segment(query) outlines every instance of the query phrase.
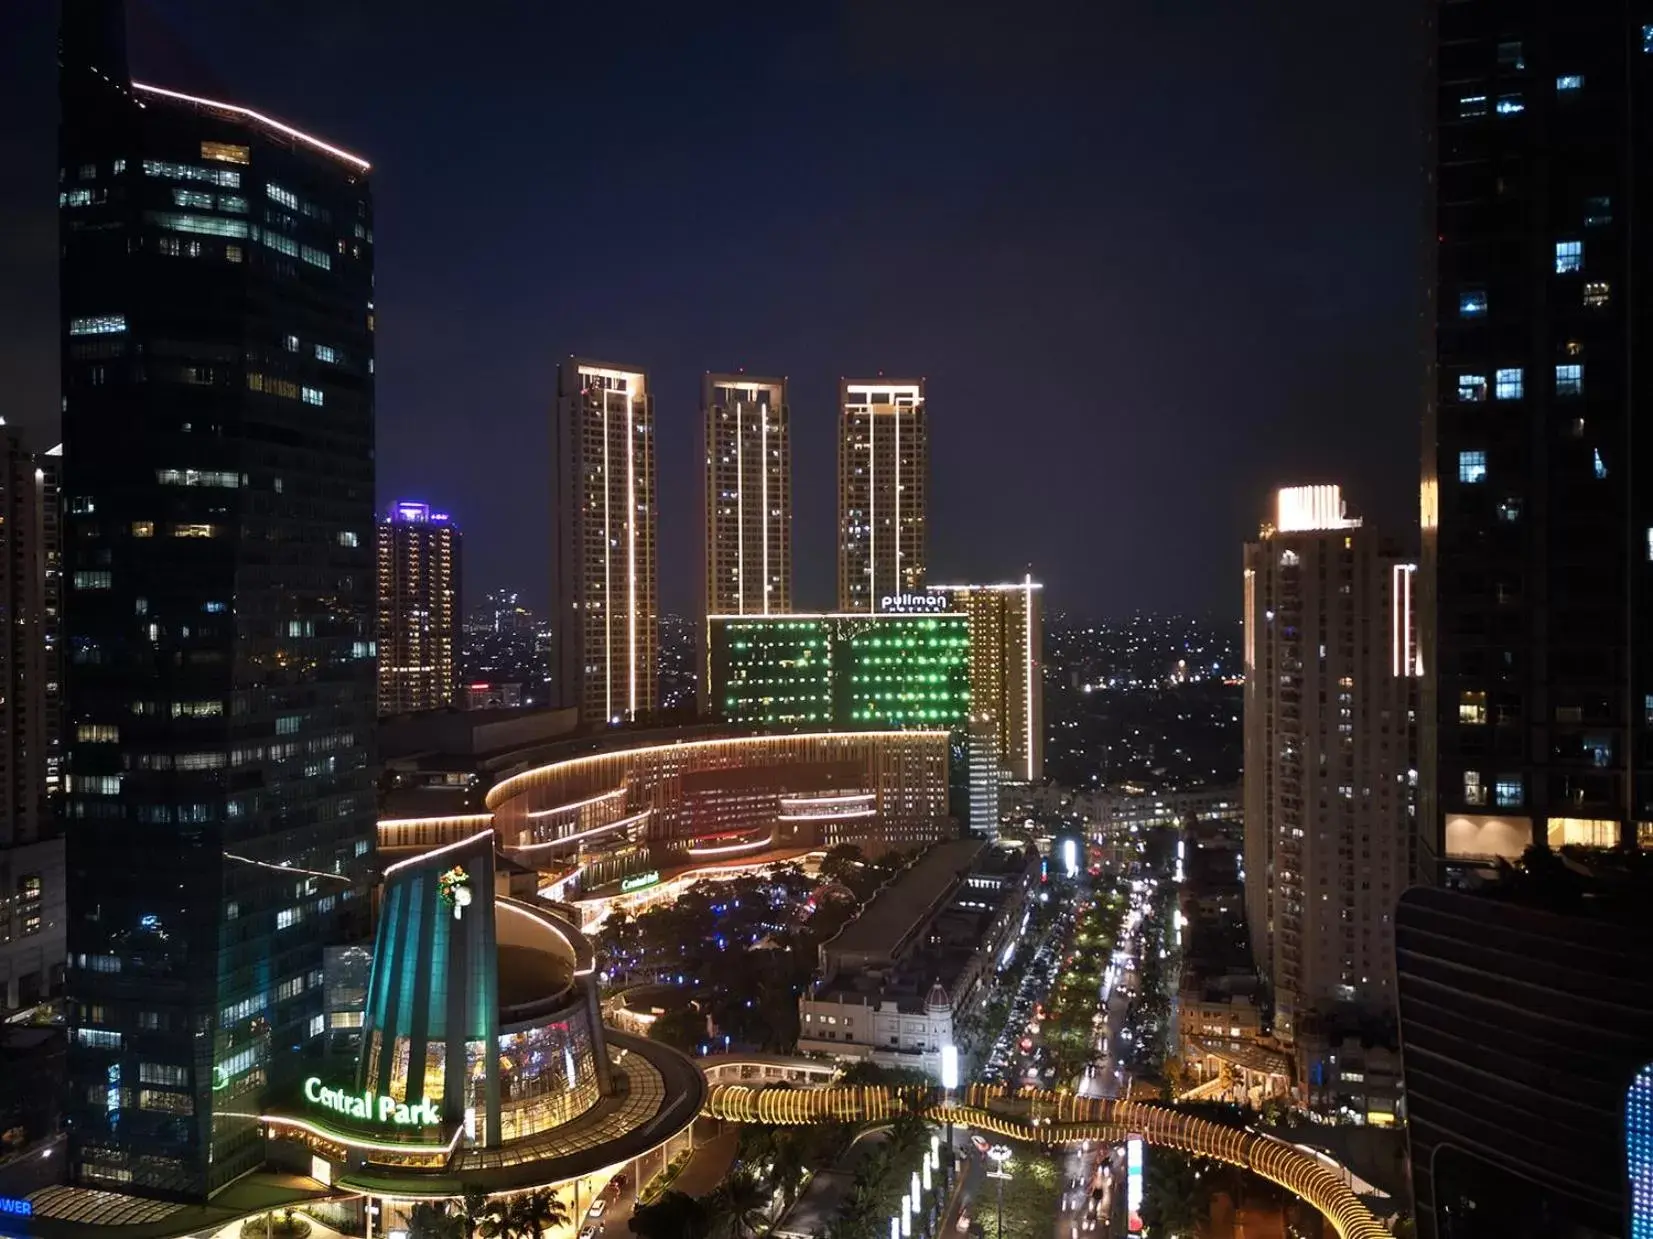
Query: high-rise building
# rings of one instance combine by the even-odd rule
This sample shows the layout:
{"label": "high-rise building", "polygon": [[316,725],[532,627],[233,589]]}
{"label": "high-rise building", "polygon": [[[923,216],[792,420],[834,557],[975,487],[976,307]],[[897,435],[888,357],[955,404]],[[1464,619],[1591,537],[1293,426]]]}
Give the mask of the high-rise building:
{"label": "high-rise building", "polygon": [[705,611],[709,614],[771,614],[791,611],[791,452],[786,378],[756,378],[741,374],[707,374],[703,379],[702,406],[705,457],[706,582]]}
{"label": "high-rise building", "polygon": [[931,585],[929,590],[947,597],[949,609],[967,615],[970,629],[971,703],[973,717],[992,722],[990,733],[998,751],[1002,779],[1009,782],[1035,782],[1042,778],[1044,748],[1042,662],[1043,618],[1041,599],[1042,586],[1028,575],[1022,582],[988,585]]}
{"label": "high-rise building", "polygon": [[658,625],[654,405],[646,371],[571,357],[559,367],[554,452],[557,484],[553,626],[558,647],[556,691],[563,706],[578,707],[582,723],[618,723],[649,715],[657,708]]}
{"label": "high-rise building", "polygon": [[1638,12],[1604,0],[1564,5],[1431,5],[1435,42],[1433,362],[1426,402],[1422,495],[1425,691],[1419,765],[1426,781],[1420,808],[1424,869],[1476,858],[1518,856],[1528,844],[1634,845],[1653,841],[1653,535],[1653,441],[1635,434],[1638,366],[1653,344],[1640,330],[1636,227],[1648,210],[1639,157],[1653,132],[1653,11]]}
{"label": "high-rise building", "polygon": [[924,380],[879,379],[841,381],[838,508],[839,523],[838,576],[839,611],[846,612],[878,611],[881,598],[921,592],[925,583],[928,438]]}
{"label": "high-rise building", "polygon": [[1411,600],[1415,564],[1346,512],[1337,486],[1281,489],[1275,518],[1244,551],[1244,718],[1245,888],[1253,951],[1273,991],[1276,1033],[1288,1041],[1307,1013],[1352,1005],[1377,1010],[1393,1004],[1393,907],[1407,880],[1412,820],[1413,713],[1417,670]]}
{"label": "high-rise building", "polygon": [[131,81],[118,2],[66,4],[61,46],[61,288],[68,847],[69,1159],[77,1183],[198,1201],[263,1161],[260,1104],[291,1079],[323,1031],[322,952],[366,912],[363,893],[375,839],[373,216],[366,161],[243,105]]}
{"label": "high-rise building", "polygon": [[55,693],[56,615],[48,603],[48,564],[56,562],[55,486],[47,479],[57,460],[28,451],[17,431],[0,425],[0,667],[0,897],[0,1013],[32,1005],[59,988],[65,955],[64,853],[48,789],[48,765],[56,751],[49,692]]}
{"label": "high-rise building", "polygon": [[433,511],[427,503],[396,502],[388,508],[377,529],[378,633],[378,711],[381,716],[454,706],[459,670],[457,657],[460,607],[461,535],[447,513]]}

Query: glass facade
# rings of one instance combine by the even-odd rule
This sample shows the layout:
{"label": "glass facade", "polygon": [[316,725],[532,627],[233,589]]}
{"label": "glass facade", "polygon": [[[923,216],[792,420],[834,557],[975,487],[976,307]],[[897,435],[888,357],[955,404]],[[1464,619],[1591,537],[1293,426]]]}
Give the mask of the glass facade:
{"label": "glass facade", "polygon": [[[1653,572],[1636,541],[1653,520],[1653,501],[1637,479],[1649,476],[1647,435],[1636,435],[1636,375],[1646,352],[1634,297],[1611,292],[1632,288],[1642,149],[1647,146],[1653,58],[1641,55],[1641,29],[1620,6],[1589,0],[1563,8],[1433,4],[1435,86],[1433,218],[1427,232],[1434,287],[1434,362],[1424,432],[1421,606],[1426,679],[1420,704],[1421,880],[1460,860],[1517,855],[1528,842],[1543,842],[1558,818],[1608,821],[1620,844],[1634,846],[1640,823],[1653,821],[1653,737],[1637,706],[1653,685],[1653,651],[1645,618],[1653,596]],[[1524,790],[1518,810],[1490,830],[1484,804],[1463,791],[1493,767],[1508,772]],[[1460,719],[1456,703],[1467,690],[1486,695],[1491,725]],[[1596,733],[1614,737],[1605,761],[1587,742]],[[1495,414],[1482,404],[1494,374]],[[1516,58],[1499,58],[1498,46],[1524,48]]]}
{"label": "glass facade", "polygon": [[269,1088],[300,1074],[325,1032],[323,946],[354,938],[374,842],[373,442],[372,209],[365,162],[242,109],[128,84],[118,6],[76,5],[66,9],[61,83],[61,279],[65,605],[70,1038],[67,1116],[75,1181],[175,1199],[200,1199],[263,1162],[257,1115]]}
{"label": "glass facade", "polygon": [[712,704],[725,721],[743,725],[860,728],[901,728],[958,729],[967,724],[970,708],[970,620],[962,614],[935,615],[849,615],[711,618],[710,629]]}

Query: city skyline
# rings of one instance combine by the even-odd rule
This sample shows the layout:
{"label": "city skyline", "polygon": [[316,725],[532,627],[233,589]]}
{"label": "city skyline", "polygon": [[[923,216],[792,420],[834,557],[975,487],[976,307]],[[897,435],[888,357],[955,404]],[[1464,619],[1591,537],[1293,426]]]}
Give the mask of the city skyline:
{"label": "city skyline", "polygon": [[[1404,17],[1359,12],[1355,30],[1311,9],[1277,26],[1214,10],[1202,18],[1225,57],[1185,48],[1167,17],[1094,15],[1077,5],[1053,5],[1045,17],[1075,25],[1073,40],[1033,72],[1003,72],[1030,36],[977,12],[945,48],[927,43],[922,14],[772,15],[754,26],[716,19],[700,34],[666,9],[645,10],[632,51],[671,91],[692,61],[678,46],[732,38],[787,81],[786,107],[752,115],[733,88],[696,86],[696,105],[666,115],[621,91],[596,115],[568,82],[511,67],[512,50],[607,34],[601,15],[568,17],[581,31],[522,24],[436,31],[329,8],[271,24],[189,0],[148,0],[147,6],[252,107],[373,153],[380,193],[393,202],[376,255],[388,313],[379,334],[380,504],[412,494],[451,510],[471,535],[468,577],[480,591],[509,585],[545,611],[550,582],[515,565],[544,561],[548,536],[537,497],[556,359],[569,353],[620,356],[652,372],[660,419],[662,609],[692,614],[698,595],[698,470],[677,463],[695,454],[698,382],[707,367],[789,375],[794,432],[797,605],[832,606],[835,479],[803,465],[835,452],[839,375],[924,373],[936,404],[930,504],[930,575],[960,581],[1019,577],[1038,529],[1050,530],[1033,567],[1057,607],[1097,614],[1137,609],[1238,612],[1219,582],[1233,566],[1233,543],[1210,532],[1252,525],[1255,496],[1289,475],[1342,480],[1351,497],[1388,527],[1402,529],[1415,508],[1412,236],[1415,151]],[[513,74],[539,97],[518,102],[575,133],[580,151],[631,151],[607,179],[627,188],[622,211],[529,160],[530,192],[494,203],[452,188],[486,179],[468,142],[454,144],[441,169],[425,153],[430,134],[514,131],[519,122],[480,86],[485,77]],[[762,146],[793,130],[771,212],[755,230],[682,206],[674,192],[634,194],[639,178],[670,188],[678,160]],[[51,203],[8,185],[0,207],[12,222],[6,284],[33,303],[50,298]],[[20,305],[0,309],[19,375],[17,424],[51,422],[55,375],[30,357],[49,348]],[[11,12],[18,116],[50,92],[51,16]],[[1296,87],[1258,102],[1234,142],[1205,135],[1212,101],[1232,95],[1241,62],[1289,73]],[[1329,89],[1343,74],[1304,52],[1333,28],[1380,84],[1358,96]],[[1164,80],[1135,69],[1102,83],[1083,54],[1113,33]],[[52,176],[51,125],[17,137],[16,166]],[[1137,170],[1149,216],[1123,201],[1104,171],[1122,160]],[[879,217],[892,196],[847,174],[865,159],[890,163],[897,209]],[[1148,93],[1175,104],[1165,119],[1112,125]],[[1209,188],[1191,198],[1168,187],[1190,161],[1205,163]],[[886,55],[915,66],[931,104],[884,73]],[[457,72],[452,98],[426,101],[411,81]],[[760,291],[708,302],[713,268]],[[1356,156],[1341,149],[1345,127],[1376,135]],[[1095,531],[1153,528],[1163,546]],[[1270,339],[1291,337],[1293,364],[1278,368]],[[1325,98],[1312,121],[1287,100]],[[1314,195],[1316,212],[1280,209]]]}

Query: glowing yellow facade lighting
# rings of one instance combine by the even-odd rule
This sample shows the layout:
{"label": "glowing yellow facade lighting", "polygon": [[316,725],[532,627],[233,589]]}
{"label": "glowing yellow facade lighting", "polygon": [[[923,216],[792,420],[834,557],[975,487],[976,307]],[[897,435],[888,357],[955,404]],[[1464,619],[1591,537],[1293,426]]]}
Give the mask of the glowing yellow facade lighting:
{"label": "glowing yellow facade lighting", "polygon": [[1339,485],[1312,485],[1282,488],[1277,492],[1275,529],[1278,533],[1324,531],[1357,528],[1362,524],[1359,518],[1347,518]]}

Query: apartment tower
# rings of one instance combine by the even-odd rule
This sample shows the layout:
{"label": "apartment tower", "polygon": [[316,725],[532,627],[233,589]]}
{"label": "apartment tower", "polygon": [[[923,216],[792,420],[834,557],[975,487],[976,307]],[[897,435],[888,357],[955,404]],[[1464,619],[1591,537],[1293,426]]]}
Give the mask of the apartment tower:
{"label": "apartment tower", "polygon": [[261,1103],[292,1083],[323,1033],[322,948],[356,933],[375,841],[373,216],[366,161],[237,102],[204,98],[130,80],[120,4],[90,1],[65,5],[61,45],[60,213],[67,774],[69,1174],[81,1185],[198,1202],[264,1161]]}
{"label": "apartment tower", "polygon": [[[1043,778],[1042,585],[1028,576],[1020,582],[983,585],[931,585],[929,591],[947,597],[949,609],[966,615],[969,621],[971,668],[971,716],[989,722],[992,726],[979,734],[991,737],[998,755],[1000,778],[1009,783],[1032,783]],[[973,745],[979,732],[972,727]]]}
{"label": "apartment tower", "polygon": [[583,724],[619,724],[648,716],[657,708],[658,610],[653,396],[644,370],[573,358],[559,366],[554,445],[555,504],[555,637],[558,647],[556,692],[564,706],[577,707]]}
{"label": "apartment tower", "polygon": [[377,527],[378,631],[378,709],[381,716],[450,707],[457,703],[461,536],[448,514],[434,511],[425,503],[397,502],[389,507]]}
{"label": "apartment tower", "polygon": [[707,374],[703,381],[702,404],[705,456],[706,614],[764,615],[789,612],[792,607],[790,441],[786,378],[757,378],[740,374]]}
{"label": "apartment tower", "polygon": [[925,581],[928,438],[924,380],[879,379],[842,381],[840,392],[838,597],[841,612],[868,612],[878,610],[882,598],[921,592]]}
{"label": "apartment tower", "polygon": [[1636,847],[1653,843],[1653,489],[1653,440],[1633,433],[1640,402],[1635,378],[1653,364],[1653,334],[1639,330],[1647,295],[1635,277],[1635,231],[1649,209],[1643,174],[1653,133],[1653,14],[1600,0],[1564,5],[1441,5],[1434,9],[1437,41],[1433,254],[1435,351],[1426,409],[1422,493],[1426,690],[1421,751],[1423,843],[1431,867],[1519,854],[1530,844]]}
{"label": "apartment tower", "polygon": [[1406,883],[1412,820],[1412,726],[1417,670],[1412,593],[1416,565],[1346,512],[1337,486],[1306,486],[1278,491],[1276,516],[1244,551],[1244,699],[1245,891],[1253,951],[1273,993],[1276,1034],[1289,1041],[1306,1013],[1347,1006],[1387,1011],[1394,994],[1394,904]]}
{"label": "apartment tower", "polygon": [[57,558],[54,484],[48,480],[57,460],[28,451],[16,430],[0,426],[0,616],[4,621],[4,640],[0,642],[0,815],[0,1015],[35,1004],[59,988],[65,955],[64,851],[48,787],[48,766],[56,750],[55,717],[49,703],[58,682],[56,614],[48,604],[48,582]]}

